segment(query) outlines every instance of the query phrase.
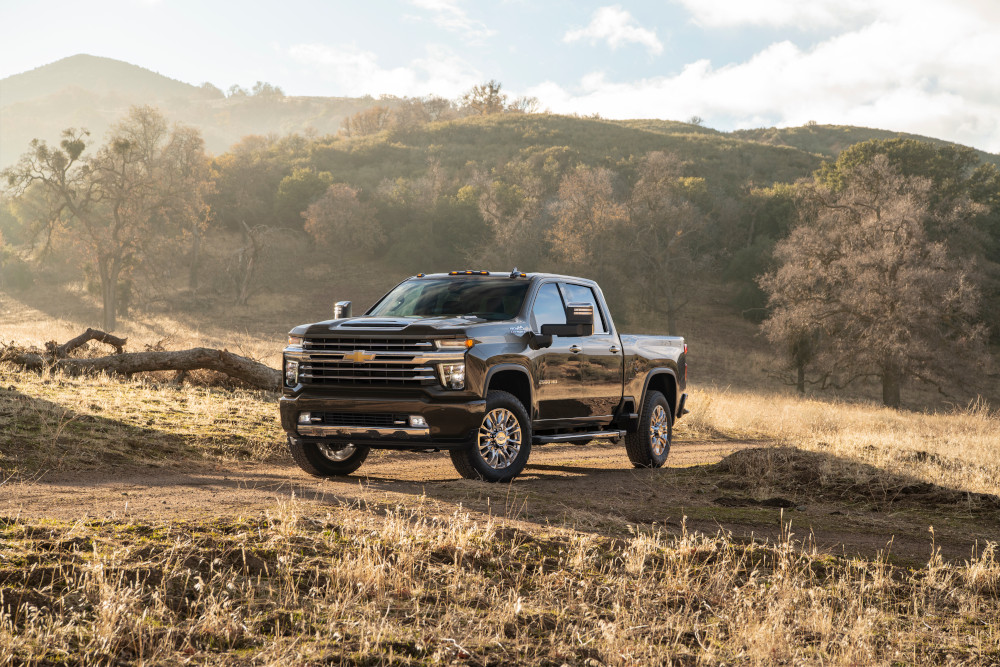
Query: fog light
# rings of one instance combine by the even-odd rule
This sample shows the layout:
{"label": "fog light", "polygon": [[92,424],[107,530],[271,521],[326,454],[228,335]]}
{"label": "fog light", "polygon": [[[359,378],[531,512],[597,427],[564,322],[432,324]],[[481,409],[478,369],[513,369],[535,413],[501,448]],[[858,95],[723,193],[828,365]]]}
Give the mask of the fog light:
{"label": "fog light", "polygon": [[311,412],[300,412],[298,418],[298,423],[303,424],[311,424]]}
{"label": "fog light", "polygon": [[426,428],[428,424],[424,416],[418,415],[409,415],[409,426],[416,428]]}
{"label": "fog light", "polygon": [[440,367],[441,381],[444,386],[451,389],[463,389],[465,385],[465,363],[458,364],[442,364]]}
{"label": "fog light", "polygon": [[293,386],[297,383],[298,373],[298,362],[293,360],[285,360],[285,371],[284,375],[285,379],[285,384],[288,386]]}

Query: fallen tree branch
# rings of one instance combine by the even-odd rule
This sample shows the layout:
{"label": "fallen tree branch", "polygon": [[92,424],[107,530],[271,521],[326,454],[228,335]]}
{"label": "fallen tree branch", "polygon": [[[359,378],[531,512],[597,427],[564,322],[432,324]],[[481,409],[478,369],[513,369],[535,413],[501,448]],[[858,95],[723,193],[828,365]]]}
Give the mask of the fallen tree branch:
{"label": "fallen tree branch", "polygon": [[[39,371],[49,368],[75,375],[104,373],[126,375],[142,372],[159,371],[175,371],[184,372],[201,369],[219,372],[261,389],[276,391],[281,387],[281,375],[280,371],[248,358],[222,350],[201,347],[178,351],[151,351],[124,353],[95,358],[76,358],[60,357],[58,351],[77,341],[76,347],[89,340],[99,340],[115,345],[110,339],[124,343],[124,339],[117,338],[98,331],[90,331],[57,348],[51,348],[49,354],[7,349],[7,353],[2,355],[2,361],[17,365],[27,370]],[[95,336],[87,338],[87,334],[92,332],[107,338]]]}
{"label": "fallen tree branch", "polygon": [[118,354],[123,354],[127,338],[120,338],[99,330],[88,328],[84,333],[61,345],[53,348],[54,355],[58,358],[66,357],[71,352],[85,343],[91,340],[96,340],[112,346]]}

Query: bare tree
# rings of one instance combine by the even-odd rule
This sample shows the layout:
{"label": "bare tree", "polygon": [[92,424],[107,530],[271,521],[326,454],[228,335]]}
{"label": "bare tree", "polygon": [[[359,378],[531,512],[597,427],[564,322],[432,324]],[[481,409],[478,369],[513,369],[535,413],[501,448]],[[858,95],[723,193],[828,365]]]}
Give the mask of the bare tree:
{"label": "bare tree", "polygon": [[236,292],[235,302],[239,305],[246,305],[255,290],[257,277],[266,249],[266,237],[269,231],[268,227],[262,225],[251,228],[244,221],[242,225],[243,237],[243,245],[235,250],[230,260],[229,271],[234,283]]}
{"label": "bare tree", "polygon": [[36,139],[17,165],[4,171],[8,184],[18,196],[33,186],[42,188],[48,203],[47,222],[50,227],[63,226],[69,228],[71,238],[82,244],[94,263],[101,285],[103,309],[103,328],[109,331],[115,329],[119,302],[119,285],[122,278],[143,259],[153,238],[170,235],[182,218],[201,208],[202,182],[206,173],[201,139],[195,130],[176,126],[171,133],[163,116],[149,106],[132,108],[126,118],[112,127],[108,141],[93,156],[85,158],[87,131],[67,129],[58,149],[50,148],[45,142]]}
{"label": "bare tree", "polygon": [[[805,218],[774,250],[780,268],[760,278],[761,287],[768,293],[772,313],[762,327],[768,338],[793,353],[803,352],[798,342],[808,340],[816,345],[798,360],[801,367],[810,361],[819,372],[821,385],[841,386],[863,376],[880,380],[884,405],[899,407],[901,385],[910,378],[931,382],[941,389],[943,383],[974,361],[983,360],[982,344],[984,328],[976,322],[978,291],[961,265],[949,255],[944,241],[929,242],[925,225],[934,213],[930,204],[930,181],[922,178],[901,176],[881,154],[846,171],[843,187],[835,192],[818,185],[806,189]],[[960,206],[946,213],[952,217],[965,214]]]}
{"label": "bare tree", "polygon": [[388,128],[393,117],[393,111],[387,106],[379,105],[360,111],[345,119],[341,125],[343,134],[348,137],[358,137],[376,134]]}
{"label": "bare tree", "polygon": [[463,105],[477,115],[488,115],[502,112],[506,109],[507,95],[502,90],[502,84],[494,79],[475,86],[463,95],[462,100]]}

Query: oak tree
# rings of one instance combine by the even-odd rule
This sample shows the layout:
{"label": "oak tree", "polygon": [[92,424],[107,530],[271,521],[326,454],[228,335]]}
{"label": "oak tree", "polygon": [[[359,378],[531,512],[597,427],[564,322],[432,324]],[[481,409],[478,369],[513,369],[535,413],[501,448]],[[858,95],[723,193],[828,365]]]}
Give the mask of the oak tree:
{"label": "oak tree", "polygon": [[774,248],[778,268],[762,277],[759,282],[769,296],[770,315],[762,327],[768,338],[788,350],[800,371],[809,362],[818,371],[820,384],[840,386],[862,377],[876,377],[881,384],[883,404],[898,408],[901,388],[909,379],[923,380],[941,387],[972,362],[982,360],[983,325],[977,323],[978,291],[962,263],[949,254],[945,240],[931,240],[927,230],[928,224],[947,225],[946,217],[962,217],[967,211],[959,204],[946,211],[932,206],[931,180],[899,173],[882,154],[845,168],[837,190],[818,184],[805,189],[803,220]]}

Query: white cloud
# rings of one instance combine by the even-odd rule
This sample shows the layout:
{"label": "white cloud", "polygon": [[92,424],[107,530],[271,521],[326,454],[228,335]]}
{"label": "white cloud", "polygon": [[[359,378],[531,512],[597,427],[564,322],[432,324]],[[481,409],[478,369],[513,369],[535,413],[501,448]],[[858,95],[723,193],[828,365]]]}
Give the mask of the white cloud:
{"label": "white cloud", "polygon": [[[990,65],[1000,61],[1000,26],[982,18],[989,8],[976,0],[935,4],[933,10],[895,14],[886,9],[891,3],[883,0],[879,18],[804,49],[787,40],[772,44],[743,62],[715,68],[707,59],[688,64],[677,74],[618,83],[597,72],[570,88],[547,82],[526,92],[539,98],[542,106],[564,112],[596,113],[615,118],[649,117],[683,119],[699,114],[711,126],[730,128],[769,125],[799,125],[813,119],[821,123],[850,124],[905,131],[948,139],[1000,153],[1000,70]],[[828,0],[820,0],[818,5],[831,6]]]}
{"label": "white cloud", "polygon": [[458,33],[470,41],[479,41],[496,34],[493,30],[489,29],[483,22],[470,18],[465,11],[458,4],[457,0],[409,0],[412,5],[431,12],[433,16],[432,22],[439,27],[448,31]]}
{"label": "white cloud", "polygon": [[302,44],[289,47],[289,55],[301,64],[312,68],[312,75],[318,79],[329,81],[339,88],[335,94],[351,96],[390,94],[400,96],[421,96],[432,94],[455,98],[483,79],[483,75],[445,47],[428,46],[425,57],[416,59],[404,66],[389,68],[382,67],[374,53],[353,47],[335,47],[319,44]]}
{"label": "white cloud", "polygon": [[564,34],[563,41],[569,43],[586,39],[592,44],[603,40],[613,49],[632,43],[644,45],[651,54],[657,55],[663,52],[663,46],[655,32],[640,26],[631,14],[618,5],[598,8],[593,14],[591,22],[587,27],[569,31]]}
{"label": "white cloud", "polygon": [[899,3],[894,0],[757,0],[751,2],[745,0],[672,0],[689,11],[695,23],[704,27],[729,27],[745,25],[766,26],[770,27],[829,28],[847,24],[859,18],[871,18]]}

